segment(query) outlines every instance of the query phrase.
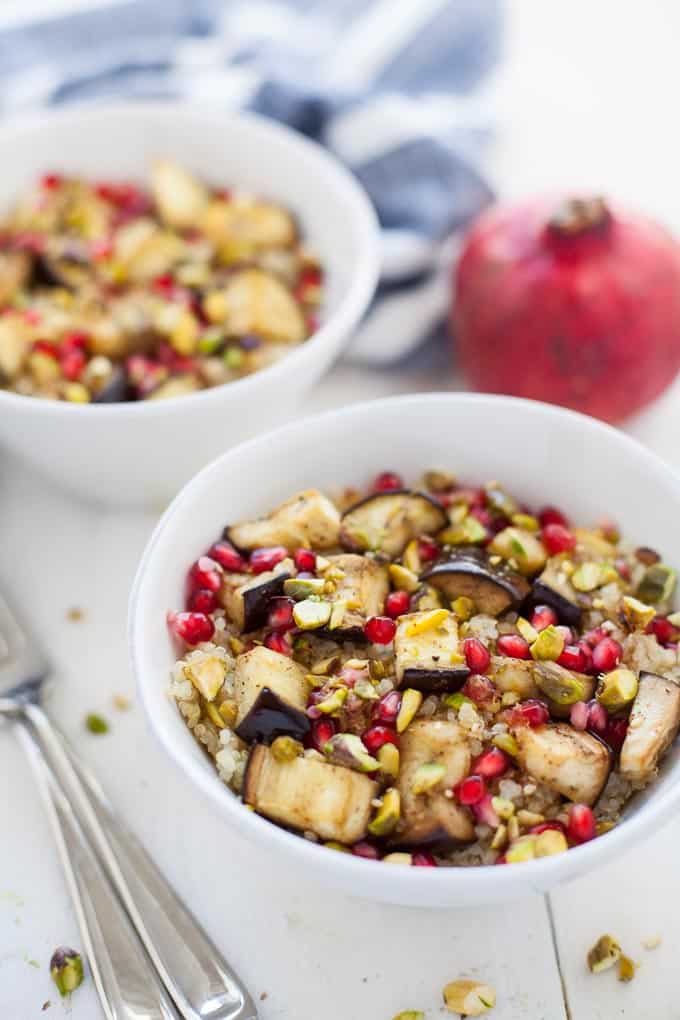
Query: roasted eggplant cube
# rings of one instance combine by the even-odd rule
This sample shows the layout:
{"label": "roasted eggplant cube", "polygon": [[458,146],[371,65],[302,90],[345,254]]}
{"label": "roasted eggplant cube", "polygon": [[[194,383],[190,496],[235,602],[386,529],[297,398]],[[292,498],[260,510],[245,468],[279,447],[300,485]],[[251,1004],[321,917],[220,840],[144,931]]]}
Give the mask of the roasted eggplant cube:
{"label": "roasted eggplant cube", "polygon": [[114,368],[109,379],[103,387],[93,396],[93,403],[107,403],[124,402],[132,398],[133,392],[126,373],[122,366],[118,366]]}
{"label": "roasted eggplant cube", "polygon": [[282,595],[284,581],[292,576],[292,566],[289,561],[283,560],[273,571],[265,572],[255,576],[251,575],[230,573],[224,575],[220,595],[220,599],[228,617],[242,632],[250,632],[262,626],[266,621],[269,603],[272,598]]}
{"label": "roasted eggplant cube", "polygon": [[421,579],[444,594],[450,603],[459,597],[464,596],[472,600],[477,612],[497,617],[507,610],[517,608],[529,593],[530,586],[526,578],[502,564],[492,564],[484,551],[466,547],[452,553],[448,559],[437,564],[421,575]]}
{"label": "roasted eggplant cube", "polygon": [[415,688],[428,693],[454,691],[460,688],[470,672],[460,652],[457,623],[454,614],[443,610],[429,610],[408,614],[399,618],[394,642],[397,681],[400,688]]}
{"label": "roasted eggplant cube", "polygon": [[534,582],[525,604],[527,611],[538,605],[548,605],[556,612],[561,623],[569,626],[580,627],[582,611],[578,601],[578,595],[561,569],[561,563],[550,560],[540,575]]}
{"label": "roasted eggplant cube", "polygon": [[519,749],[517,759],[522,768],[534,779],[572,801],[589,805],[594,804],[605,786],[611,766],[611,755],[605,744],[589,733],[576,730],[567,723],[556,723],[533,728],[526,726],[515,727],[514,735]]}
{"label": "roasted eggplant cube", "polygon": [[325,632],[329,638],[336,640],[365,641],[364,624],[369,617],[382,614],[385,599],[389,591],[389,576],[387,567],[373,559],[355,554],[342,554],[327,557],[336,573],[342,572],[344,576],[334,579],[336,587],[335,592],[325,597],[338,606],[344,608]]}
{"label": "roasted eggplant cube", "polygon": [[[392,842],[402,847],[429,846],[443,851],[475,839],[474,825],[468,810],[446,796],[444,791],[449,790],[468,774],[471,762],[471,754],[465,732],[457,723],[447,720],[415,719],[402,735],[400,753],[401,761],[398,785],[401,801],[401,821]],[[416,794],[413,789],[417,770],[422,766],[433,763],[444,766],[446,770],[437,789],[425,794]]]}
{"label": "roasted eggplant cube", "polygon": [[287,762],[277,762],[269,748],[260,744],[254,746],[249,755],[243,784],[243,800],[262,815],[279,824],[295,830],[315,833],[319,839],[348,845],[365,838],[372,809],[372,802],[379,792],[378,784],[363,774],[310,757],[301,756]]}
{"label": "roasted eggplant cube", "polygon": [[340,539],[345,547],[356,552],[375,551],[393,559],[400,556],[410,541],[422,534],[435,534],[447,525],[448,519],[446,512],[439,502],[432,497],[422,492],[407,490],[399,490],[374,494],[356,504],[345,512],[342,517]]}
{"label": "roasted eggplant cube", "polygon": [[309,547],[319,550],[331,549],[339,545],[340,515],[334,504],[318,490],[310,489],[299,493],[282,504],[265,518],[229,526],[224,530],[224,536],[238,548],[244,550],[280,545],[291,551],[301,547]]}
{"label": "roasted eggplant cube", "polygon": [[638,691],[631,710],[628,729],[620,754],[620,770],[622,775],[636,785],[643,785],[655,776],[660,758],[676,737],[680,726],[680,686],[673,680],[648,672],[641,672],[639,680]]}
{"label": "roasted eggplant cube", "polygon": [[309,731],[309,722],[305,714],[308,692],[308,686],[303,668],[293,660],[263,646],[259,646],[238,656],[234,677],[234,687],[238,708],[235,733],[248,743],[254,740],[269,742],[277,736],[289,734],[299,740]]}

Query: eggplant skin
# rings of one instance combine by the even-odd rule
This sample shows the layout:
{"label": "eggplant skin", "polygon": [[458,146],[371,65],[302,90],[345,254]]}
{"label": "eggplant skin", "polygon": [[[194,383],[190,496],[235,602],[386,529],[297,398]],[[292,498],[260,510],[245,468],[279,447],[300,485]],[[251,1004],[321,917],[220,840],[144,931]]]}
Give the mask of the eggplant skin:
{"label": "eggplant skin", "polygon": [[271,599],[283,594],[284,581],[292,576],[289,572],[284,570],[279,573],[258,575],[254,584],[252,575],[225,575],[220,596],[221,601],[229,617],[239,628],[242,632],[247,633],[257,629],[266,622],[269,603]]}
{"label": "eggplant skin", "polygon": [[372,803],[379,790],[378,784],[363,774],[313,758],[301,756],[290,761],[281,763],[276,761],[269,748],[257,743],[251,750],[246,767],[242,794],[244,802],[272,821],[293,830],[314,832],[320,839],[349,845],[365,838],[372,810]]}
{"label": "eggplant skin", "polygon": [[453,552],[448,559],[436,564],[421,575],[420,580],[443,592],[450,602],[460,596],[469,597],[474,602],[478,612],[494,616],[518,607],[528,595],[530,588],[528,581],[519,574],[504,567],[497,568],[491,564],[487,555],[480,550],[467,548],[458,552]]}
{"label": "eggplant skin", "polygon": [[109,380],[106,384],[93,398],[93,403],[109,403],[124,402],[132,399],[133,393],[132,388],[129,383],[125,370],[122,366],[118,366],[114,370]]}
{"label": "eggplant skin", "polygon": [[340,541],[345,548],[355,552],[378,551],[391,559],[401,555],[409,542],[421,534],[435,534],[447,525],[448,517],[443,506],[429,494],[415,490],[403,489],[371,494],[345,511],[341,520]]}
{"label": "eggplant skin", "polygon": [[465,666],[458,666],[451,669],[424,669],[408,668],[404,671],[399,685],[400,689],[413,688],[428,694],[436,694],[456,691],[461,688],[470,674],[469,668]]}
{"label": "eggplant skin", "polygon": [[237,736],[247,743],[270,743],[279,736],[288,735],[300,741],[306,737],[310,729],[310,721],[304,712],[288,703],[268,687],[263,687],[241,722],[234,730]]}
{"label": "eggplant skin", "polygon": [[527,609],[532,609],[538,605],[548,605],[557,613],[560,623],[577,628],[580,628],[582,613],[581,608],[538,578],[534,583],[525,603]]}

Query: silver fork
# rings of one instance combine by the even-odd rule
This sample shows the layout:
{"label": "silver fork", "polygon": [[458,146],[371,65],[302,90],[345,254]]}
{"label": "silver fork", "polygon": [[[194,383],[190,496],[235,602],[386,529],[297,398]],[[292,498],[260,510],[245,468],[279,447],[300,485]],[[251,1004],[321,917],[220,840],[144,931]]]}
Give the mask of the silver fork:
{"label": "silver fork", "polygon": [[50,669],[41,651],[0,596],[0,716],[16,724],[44,795],[98,992],[107,1020],[168,1020],[179,1017],[189,1020],[257,1020],[257,1011],[248,991],[201,927],[169,885],[142,846],[117,817],[95,780],[90,776],[42,708],[41,698]]}

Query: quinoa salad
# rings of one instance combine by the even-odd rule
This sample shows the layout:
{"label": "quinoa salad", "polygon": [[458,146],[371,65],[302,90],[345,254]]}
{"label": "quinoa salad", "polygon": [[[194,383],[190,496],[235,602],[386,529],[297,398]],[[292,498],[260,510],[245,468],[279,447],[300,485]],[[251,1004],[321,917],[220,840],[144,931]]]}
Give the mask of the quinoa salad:
{"label": "quinoa salad", "polygon": [[160,160],[151,169],[149,189],[130,183],[85,180],[55,173],[47,174],[19,200],[0,225],[0,387],[17,394],[78,403],[105,403],[175,397],[236,380],[274,363],[301,344],[315,331],[322,292],[322,270],[315,256],[307,249],[291,211],[264,198],[239,191],[212,188],[174,163]]}
{"label": "quinoa salad", "polygon": [[181,656],[174,666],[170,691],[189,729],[214,761],[220,777],[249,809],[311,841],[365,858],[413,866],[511,864],[561,853],[604,834],[619,822],[623,806],[635,791],[651,782],[680,725],[679,615],[672,606],[676,575],[655,550],[626,542],[611,522],[582,526],[554,507],[528,508],[498,481],[472,488],[442,470],[429,470],[413,489],[390,471],[377,476],[366,492],[346,491],[336,500],[313,488],[298,493],[262,518],[234,523],[189,569],[186,609],[168,613],[168,626]]}

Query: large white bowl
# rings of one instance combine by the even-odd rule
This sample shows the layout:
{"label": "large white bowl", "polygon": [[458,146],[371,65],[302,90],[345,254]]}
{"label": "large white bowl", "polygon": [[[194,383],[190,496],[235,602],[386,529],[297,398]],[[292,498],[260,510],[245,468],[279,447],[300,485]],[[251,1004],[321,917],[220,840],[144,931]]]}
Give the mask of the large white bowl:
{"label": "large white bowl", "polygon": [[320,328],[312,338],[276,364],[245,379],[177,399],[110,405],[78,405],[21,397],[0,390],[0,440],[55,481],[86,498],[98,501],[156,506],[169,499],[192,474],[226,448],[281,421],[324,373],[362,316],[375,289],[379,265],[376,217],[362,189],[345,169],[318,146],[283,126],[252,115],[231,116],[214,110],[171,103],[71,108],[0,126],[0,207],[5,207],[46,169],[102,178],[146,180],[151,160],[163,156],[177,161],[216,185],[235,185],[278,200],[294,211],[311,246],[318,252],[328,277]]}
{"label": "large white bowl", "polygon": [[358,405],[298,422],[227,452],[193,479],[172,503],[153,534],[139,568],[130,603],[131,652],[140,692],[151,726],[172,759],[233,828],[268,850],[272,868],[289,868],[306,880],[310,875],[360,896],[400,904],[439,907],[492,901],[550,887],[620,855],[625,848],[655,831],[680,802],[680,763],[673,752],[651,792],[630,806],[626,820],[610,833],[562,855],[520,865],[456,869],[407,868],[367,861],[319,847],[287,832],[246,809],[218,778],[213,766],[195,742],[165,692],[174,657],[165,623],[166,609],[181,606],[187,567],[220,534],[224,524],[264,512],[299,489],[313,485],[331,491],[344,484],[364,484],[380,470],[395,469],[414,482],[425,467],[453,468],[464,479],[479,483],[492,478],[504,480],[521,499],[534,506],[555,502],[578,521],[594,522],[606,515],[615,519],[632,539],[659,548],[672,564],[680,565],[680,481],[668,466],[624,434],[582,415],[534,402],[494,396],[433,394],[401,397]]}

